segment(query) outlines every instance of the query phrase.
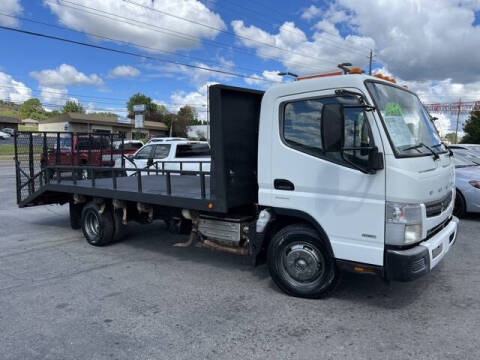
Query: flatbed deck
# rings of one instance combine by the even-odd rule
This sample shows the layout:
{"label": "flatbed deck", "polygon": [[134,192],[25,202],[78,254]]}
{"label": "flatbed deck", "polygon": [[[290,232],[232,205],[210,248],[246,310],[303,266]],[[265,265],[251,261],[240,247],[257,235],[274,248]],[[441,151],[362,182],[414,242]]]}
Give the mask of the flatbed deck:
{"label": "flatbed deck", "polygon": [[[167,193],[167,175],[142,175],[142,194],[159,195],[178,197],[183,197],[191,199],[202,199],[200,177],[193,175],[170,176],[171,186],[171,194]],[[60,185],[78,188],[78,191],[91,189],[102,190],[114,190],[113,183],[111,178],[100,178],[95,180],[95,185],[94,187],[91,180],[77,180],[75,185],[74,180],[62,180]],[[138,181],[136,176],[117,177],[117,186],[116,191],[137,193],[138,191]],[[209,177],[206,177],[205,188],[205,199],[210,199],[210,184]],[[53,182],[53,185],[58,185]]]}
{"label": "flatbed deck", "polygon": [[158,205],[199,210],[215,211],[215,202],[211,196],[209,176],[205,176],[205,192],[202,196],[200,176],[192,175],[170,175],[170,195],[167,190],[167,175],[141,175],[141,191],[139,191],[138,178],[134,176],[116,177],[116,188],[112,178],[103,178],[80,180],[67,179],[63,178],[58,182],[53,179],[23,200],[18,204],[22,207],[51,202],[51,194],[75,194],[96,197],[108,198],[129,201],[142,202],[154,205]]}

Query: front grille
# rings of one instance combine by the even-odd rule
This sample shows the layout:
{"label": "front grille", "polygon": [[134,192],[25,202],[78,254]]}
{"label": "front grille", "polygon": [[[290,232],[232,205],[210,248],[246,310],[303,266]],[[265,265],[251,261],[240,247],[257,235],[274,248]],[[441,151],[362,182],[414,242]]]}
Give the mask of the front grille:
{"label": "front grille", "polygon": [[426,213],[427,217],[431,217],[440,215],[445,209],[447,209],[450,204],[452,200],[452,192],[450,191],[445,197],[439,200],[435,201],[425,204],[426,206]]}
{"label": "front grille", "polygon": [[435,235],[447,226],[451,220],[451,217],[446,219],[443,222],[432,228],[427,231],[427,239],[428,239]]}

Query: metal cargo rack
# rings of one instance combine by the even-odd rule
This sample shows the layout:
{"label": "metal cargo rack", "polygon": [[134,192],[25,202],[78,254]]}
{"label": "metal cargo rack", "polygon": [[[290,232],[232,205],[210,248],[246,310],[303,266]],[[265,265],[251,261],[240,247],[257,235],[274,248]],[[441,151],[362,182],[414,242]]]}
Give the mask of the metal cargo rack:
{"label": "metal cargo rack", "polygon": [[[68,202],[72,194],[139,202],[167,206],[203,210],[215,210],[210,190],[210,171],[205,171],[207,161],[156,161],[144,168],[128,167],[127,164],[135,164],[124,154],[123,137],[117,134],[46,132],[17,132],[14,137],[17,192],[17,203],[21,207]],[[183,170],[184,163],[197,163],[199,171]],[[83,152],[81,157],[73,145],[80,138],[83,142]],[[114,167],[116,159],[121,159],[121,167]],[[173,164],[179,164],[177,170],[168,167]],[[114,142],[122,144],[117,151]],[[127,172],[133,174],[127,177]]]}

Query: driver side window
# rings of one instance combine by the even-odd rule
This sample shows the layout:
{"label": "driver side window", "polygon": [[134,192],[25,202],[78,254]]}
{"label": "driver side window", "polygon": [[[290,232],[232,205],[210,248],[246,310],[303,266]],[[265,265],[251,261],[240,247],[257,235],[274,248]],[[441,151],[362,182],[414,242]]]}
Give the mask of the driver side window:
{"label": "driver side window", "polygon": [[371,146],[370,131],[368,120],[364,111],[360,108],[344,108],[345,125],[344,140],[344,157],[346,160],[365,167],[368,163],[369,152],[367,148]]}

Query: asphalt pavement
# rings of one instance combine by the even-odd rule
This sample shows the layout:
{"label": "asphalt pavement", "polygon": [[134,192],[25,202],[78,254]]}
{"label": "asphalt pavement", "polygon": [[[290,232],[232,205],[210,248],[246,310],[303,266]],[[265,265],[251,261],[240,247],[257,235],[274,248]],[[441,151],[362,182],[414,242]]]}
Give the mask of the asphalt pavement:
{"label": "asphalt pavement", "polygon": [[431,273],[415,282],[386,284],[376,277],[346,274],[337,291],[325,300],[307,300],[286,296],[274,285],[265,266],[254,268],[242,257],[192,247],[185,249],[173,247],[174,242],[184,241],[185,237],[168,233],[160,222],[148,226],[130,225],[124,241],[102,248],[89,247],[80,232],[69,229],[68,207],[55,205],[20,209],[15,204],[14,170],[10,162],[0,162],[0,359],[316,359],[478,359],[480,327],[480,216],[473,216],[461,221],[456,244],[440,265]]}

